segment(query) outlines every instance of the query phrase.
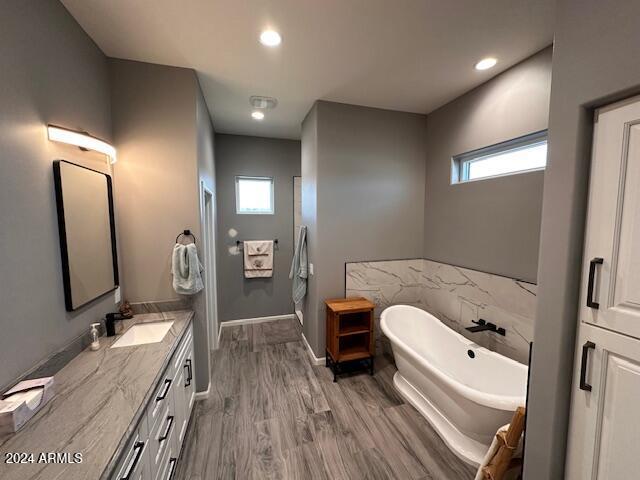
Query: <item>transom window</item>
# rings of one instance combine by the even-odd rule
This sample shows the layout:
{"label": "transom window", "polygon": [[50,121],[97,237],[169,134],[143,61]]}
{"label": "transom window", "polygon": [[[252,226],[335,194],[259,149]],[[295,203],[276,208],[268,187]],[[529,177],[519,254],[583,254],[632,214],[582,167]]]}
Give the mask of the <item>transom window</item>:
{"label": "transom window", "polygon": [[532,171],[544,169],[546,165],[547,153],[547,132],[546,130],[488,147],[465,153],[454,157],[452,164],[452,183],[459,183]]}
{"label": "transom window", "polygon": [[274,181],[272,177],[262,177],[236,176],[236,212],[239,214],[274,214]]}

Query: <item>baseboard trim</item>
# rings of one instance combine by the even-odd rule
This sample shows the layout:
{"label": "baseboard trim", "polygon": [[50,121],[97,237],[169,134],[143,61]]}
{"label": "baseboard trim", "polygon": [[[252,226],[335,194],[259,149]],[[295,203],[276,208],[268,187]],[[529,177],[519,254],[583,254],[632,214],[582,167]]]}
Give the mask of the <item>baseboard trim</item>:
{"label": "baseboard trim", "polygon": [[234,320],[226,321],[221,322],[221,328],[225,327],[266,322],[287,319],[295,319],[297,315],[293,314],[283,314],[285,315],[280,315],[260,317]]}
{"label": "baseboard trim", "polygon": [[326,358],[327,357],[316,357],[305,336],[304,333],[301,333],[302,340],[305,345],[310,357],[311,361],[312,364],[320,366],[325,364]]}
{"label": "baseboard trim", "polygon": [[210,394],[211,386],[211,382],[209,382],[208,386],[206,391],[198,392],[195,393],[195,401],[199,401],[208,399]]}

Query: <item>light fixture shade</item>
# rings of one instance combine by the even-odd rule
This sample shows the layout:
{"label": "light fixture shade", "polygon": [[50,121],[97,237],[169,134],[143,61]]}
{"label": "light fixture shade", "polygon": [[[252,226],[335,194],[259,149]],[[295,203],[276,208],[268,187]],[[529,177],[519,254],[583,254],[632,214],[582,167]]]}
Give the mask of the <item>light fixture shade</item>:
{"label": "light fixture shade", "polygon": [[496,65],[497,63],[497,59],[492,57],[488,57],[481,60],[475,64],[475,69],[480,71],[489,69]]}
{"label": "light fixture shade", "polygon": [[269,29],[270,30],[264,30],[259,37],[262,44],[269,47],[274,47],[280,45],[282,39],[280,35],[277,31]]}
{"label": "light fixture shade", "polygon": [[48,125],[47,128],[49,140],[73,145],[85,149],[99,152],[108,156],[113,165],[117,160],[115,147],[102,140],[83,132],[76,131],[53,125]]}

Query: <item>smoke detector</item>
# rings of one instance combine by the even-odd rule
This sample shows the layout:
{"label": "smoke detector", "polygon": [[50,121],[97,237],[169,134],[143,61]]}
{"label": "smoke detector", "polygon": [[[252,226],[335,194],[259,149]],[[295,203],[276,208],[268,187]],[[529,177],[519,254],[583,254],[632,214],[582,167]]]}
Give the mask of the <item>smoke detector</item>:
{"label": "smoke detector", "polygon": [[277,105],[277,99],[272,97],[260,96],[250,96],[250,102],[251,106],[256,109],[274,109]]}

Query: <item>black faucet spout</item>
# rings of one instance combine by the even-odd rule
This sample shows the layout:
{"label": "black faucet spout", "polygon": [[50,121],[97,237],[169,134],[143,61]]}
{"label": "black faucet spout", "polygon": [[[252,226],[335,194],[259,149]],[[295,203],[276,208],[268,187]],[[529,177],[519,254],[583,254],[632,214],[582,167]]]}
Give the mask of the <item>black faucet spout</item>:
{"label": "black faucet spout", "polygon": [[504,328],[500,328],[491,322],[487,322],[482,319],[477,320],[479,321],[471,321],[477,325],[471,327],[467,327],[466,330],[472,333],[487,331],[494,332],[500,335],[505,336],[506,332]]}
{"label": "black faucet spout", "polygon": [[115,321],[123,320],[132,318],[132,315],[125,315],[119,312],[114,312],[110,313],[107,313],[105,317],[105,324],[106,336],[116,336],[115,327]]}

